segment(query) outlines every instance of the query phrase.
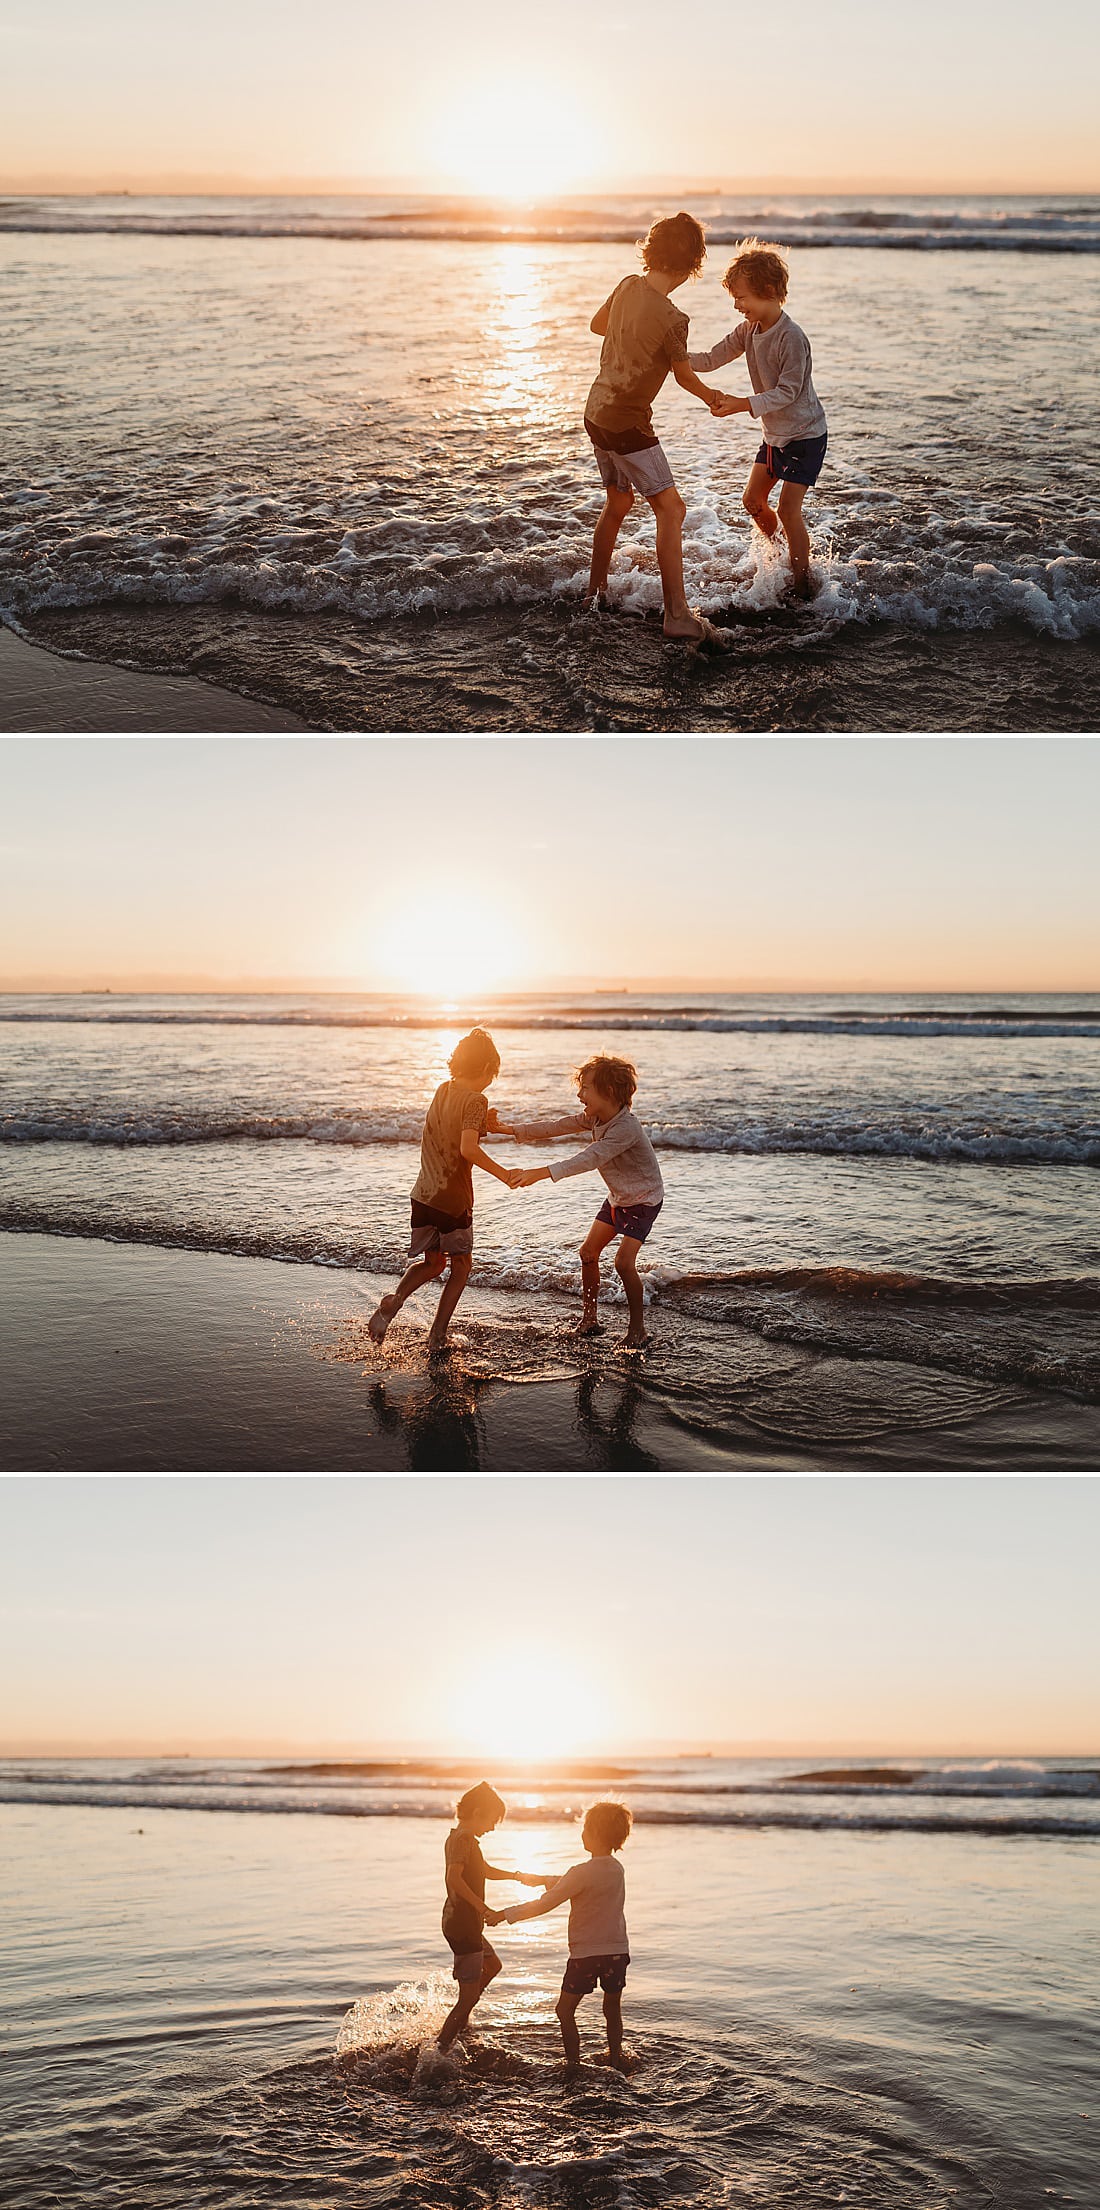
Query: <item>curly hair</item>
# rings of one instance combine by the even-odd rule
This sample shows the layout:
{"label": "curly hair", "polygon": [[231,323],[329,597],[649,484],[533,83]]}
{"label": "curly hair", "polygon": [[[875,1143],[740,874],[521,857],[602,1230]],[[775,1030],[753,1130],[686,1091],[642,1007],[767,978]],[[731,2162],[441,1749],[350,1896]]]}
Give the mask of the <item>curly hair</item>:
{"label": "curly hair", "polygon": [[770,295],[782,301],[787,297],[789,271],[787,263],[777,246],[765,244],[754,237],[741,242],[723,277],[723,287],[732,293],[738,281],[746,281],[757,293]]}
{"label": "curly hair", "polygon": [[584,1826],[590,1833],[594,1833],[614,1851],[623,1847],[632,1830],[633,1816],[629,1808],[620,1802],[605,1800],[590,1806],[585,1815]]}
{"label": "curly hair", "polygon": [[601,1055],[589,1060],[575,1072],[574,1080],[578,1090],[584,1081],[592,1081],[604,1095],[612,1098],[621,1109],[628,1108],[637,1089],[637,1073],[633,1064],[620,1057]]}
{"label": "curly hair", "polygon": [[681,211],[674,216],[658,219],[651,226],[640,248],[643,265],[647,272],[658,270],[665,273],[683,271],[697,275],[707,254],[703,226],[687,212]]}
{"label": "curly hair", "polygon": [[476,1028],[457,1043],[448,1063],[452,1078],[474,1081],[495,1078],[500,1068],[500,1055],[490,1035],[482,1028]]}

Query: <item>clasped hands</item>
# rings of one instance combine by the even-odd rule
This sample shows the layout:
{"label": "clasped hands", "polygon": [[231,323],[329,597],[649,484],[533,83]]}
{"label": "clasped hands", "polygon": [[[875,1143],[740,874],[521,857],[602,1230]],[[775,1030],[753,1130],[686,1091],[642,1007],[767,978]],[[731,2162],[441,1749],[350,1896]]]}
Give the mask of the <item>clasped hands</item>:
{"label": "clasped hands", "polygon": [[751,412],[751,404],[749,399],[715,391],[709,401],[712,417],[719,418],[741,412]]}

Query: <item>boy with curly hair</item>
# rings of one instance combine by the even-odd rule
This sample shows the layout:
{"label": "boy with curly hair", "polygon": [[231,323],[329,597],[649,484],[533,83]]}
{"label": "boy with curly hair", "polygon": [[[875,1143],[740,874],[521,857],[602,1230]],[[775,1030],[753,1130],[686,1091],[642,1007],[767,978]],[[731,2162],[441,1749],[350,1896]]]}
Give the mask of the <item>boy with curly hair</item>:
{"label": "boy with curly hair", "polygon": [[575,2014],[581,2000],[601,1985],[608,2046],[607,2062],[618,2070],[628,2071],[631,2061],[624,2055],[621,2001],[630,1960],[625,1915],[625,1875],[616,1855],[632,1832],[632,1812],[622,1803],[604,1801],[591,1806],[585,1816],[580,1839],[589,1857],[546,1887],[542,1898],[503,1911],[503,1921],[512,1924],[550,1912],[569,1902],[568,1944],[569,1956],[556,2011],[561,2030],[567,2071],[574,2072],[580,2067],[580,2043]]}
{"label": "boy with curly hair", "polygon": [[[815,595],[810,573],[810,538],[801,512],[806,493],[817,481],[827,449],[827,421],[812,381],[812,356],[808,337],[784,310],[788,286],[788,265],[777,248],[749,238],[740,245],[722,280],[743,320],[709,352],[693,352],[689,357],[692,368],[710,373],[744,354],[753,388],[752,398],[723,396],[713,411],[720,416],[746,412],[760,419],[764,435],[743,494],[743,507],[769,540],[782,528],[791,564],[791,588],[797,597],[807,599]],[[777,480],[781,485],[777,512],[769,502]]]}
{"label": "boy with curly hair", "polygon": [[628,1300],[629,1324],[623,1347],[637,1352],[647,1348],[642,1284],[637,1271],[637,1257],[660,1212],[665,1193],[660,1168],[649,1137],[630,1109],[638,1085],[635,1066],[621,1058],[601,1054],[585,1063],[574,1076],[582,1112],[552,1123],[503,1126],[499,1130],[521,1142],[540,1142],[562,1135],[587,1131],[591,1140],[583,1150],[543,1167],[512,1171],[509,1178],[513,1188],[528,1187],[547,1178],[555,1182],[590,1171],[599,1171],[610,1192],[580,1249],[583,1306],[576,1334],[586,1338],[604,1333],[598,1318],[601,1254],[613,1240],[621,1239],[615,1265]]}
{"label": "boy with curly hair", "polygon": [[605,490],[605,504],[595,530],[586,606],[605,607],[610,564],[621,527],[637,493],[649,502],[655,515],[658,563],[662,580],[665,636],[699,642],[714,634],[703,618],[689,607],[684,589],[682,531],[686,508],[653,427],[652,404],[671,370],[676,382],[717,413],[723,396],[703,385],[688,363],[688,318],[671,304],[670,294],[698,273],[707,254],[702,226],[685,211],[652,224],[640,250],[644,274],[626,276],[594,315],[589,328],[603,339],[600,367],[586,403],[584,420]]}

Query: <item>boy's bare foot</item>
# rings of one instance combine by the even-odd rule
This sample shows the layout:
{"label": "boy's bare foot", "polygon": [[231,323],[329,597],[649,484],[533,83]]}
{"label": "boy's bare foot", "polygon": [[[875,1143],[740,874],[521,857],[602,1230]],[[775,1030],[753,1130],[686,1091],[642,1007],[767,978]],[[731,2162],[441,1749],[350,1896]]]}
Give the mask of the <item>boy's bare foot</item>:
{"label": "boy's bare foot", "polygon": [[606,1332],[603,1324],[595,1320],[580,1320],[571,1331],[573,1335],[579,1339],[583,1339],[601,1336]]}
{"label": "boy's bare foot", "polygon": [[638,1333],[631,1330],[621,1340],[621,1348],[628,1351],[643,1352],[651,1348],[651,1338],[644,1332]]}
{"label": "boy's bare foot", "polygon": [[692,610],[681,617],[673,617],[666,614],[663,621],[663,632],[666,637],[692,642],[703,642],[709,626],[703,617]]}
{"label": "boy's bare foot", "polygon": [[788,587],[788,595],[799,602],[808,602],[816,598],[820,587],[810,574],[793,577]]}
{"label": "boy's bare foot", "polygon": [[600,2055],[595,2059],[596,2063],[606,2068],[613,2068],[628,2077],[635,2068],[636,2060],[632,2055],[624,2049],[614,2056],[609,2052]]}
{"label": "boy's bare foot", "polygon": [[436,1336],[433,1330],[428,1336],[427,1349],[429,1360],[435,1361],[453,1355],[454,1347],[446,1335]]}
{"label": "boy's bare foot", "polygon": [[368,1334],[371,1340],[377,1344],[382,1342],[395,1312],[395,1301],[392,1295],[386,1295],[380,1301],[368,1323]]}
{"label": "boy's bare foot", "polygon": [[609,595],[606,589],[602,588],[586,591],[583,602],[583,611],[587,613],[594,613],[603,614],[611,611],[611,603]]}

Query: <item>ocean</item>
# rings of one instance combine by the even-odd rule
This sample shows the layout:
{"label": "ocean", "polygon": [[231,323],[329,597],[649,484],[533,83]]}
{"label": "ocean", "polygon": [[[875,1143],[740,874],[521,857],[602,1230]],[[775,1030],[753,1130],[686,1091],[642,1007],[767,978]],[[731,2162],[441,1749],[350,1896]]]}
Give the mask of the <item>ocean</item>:
{"label": "ocean", "polygon": [[[728,244],[753,231],[790,246],[793,316],[808,329],[831,434],[827,466],[808,509],[822,588],[809,608],[782,604],[783,565],[754,538],[739,498],[758,435],[666,386],[658,422],[688,507],[685,542],[688,594],[730,635],[724,655],[669,651],[659,636],[660,593],[649,513],[629,517],[614,570],[610,618],[578,618],[600,488],[580,419],[598,354],[590,314],[625,272],[657,202],[622,198],[512,213],[428,199],[274,200],[9,199],[0,203],[0,617],[55,650],[198,675],[296,713],[315,728],[413,730],[1094,729],[1100,726],[1100,468],[1097,464],[1095,342],[1100,306],[1100,199],[695,196],[689,202],[709,226],[711,256],[701,281],[679,294],[699,345],[711,345],[736,319],[719,281]],[[743,370],[729,369],[717,386],[742,390]]]}
{"label": "ocean", "polygon": [[[421,1361],[431,1293],[411,1303],[380,1352],[367,1343],[364,1324],[380,1282],[401,1271],[422,1118],[459,1034],[479,1019],[494,1031],[504,1064],[490,1097],[502,1117],[553,1118],[570,1109],[572,1068],[602,1049],[630,1057],[639,1069],[638,1113],[659,1151],[667,1199],[642,1261],[654,1347],[638,1384],[697,1432],[843,1451],[883,1434],[942,1436],[984,1416],[1074,1407],[1078,1453],[1100,1442],[1100,1214],[1097,1207],[1099,997],[1084,995],[660,995],[641,991],[500,998],[461,1007],[369,996],[10,996],[0,999],[0,1230],[269,1260],[337,1273],[357,1311],[329,1348],[373,1367]],[[516,1193],[478,1175],[472,1291],[455,1324],[461,1362],[480,1379],[536,1380],[614,1364],[624,1307],[608,1268],[606,1345],[576,1346],[567,1332],[578,1313],[578,1245],[605,1192],[597,1175]],[[496,1140],[502,1160],[543,1163],[555,1154]]]}
{"label": "ocean", "polygon": [[14,2210],[95,2199],[125,2210],[236,2209],[278,2201],[382,2210],[636,2210],[659,2204],[884,2210],[1033,2210],[1042,2202],[1089,2205],[1096,2189],[1099,1774],[1082,1760],[885,1759],[854,1769],[835,1760],[625,1758],[494,1775],[512,1805],[492,1860],[556,1871],[581,1855],[574,1813],[598,1793],[624,1794],[637,1816],[625,1853],[632,1960],[623,2009],[636,2068],[628,2079],[596,2068],[598,2000],[581,2006],[583,2073],[565,2084],[553,2008],[565,1951],[563,1918],[496,1932],[505,1970],[481,2005],[469,2049],[442,2065],[426,2051],[452,1996],[438,1923],[448,1811],[471,1766],[380,1754],[374,1763],[282,1759],[7,1760],[0,1768],[6,1945],[1,1982],[4,2202]]}

